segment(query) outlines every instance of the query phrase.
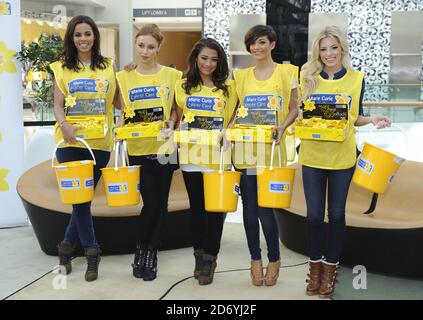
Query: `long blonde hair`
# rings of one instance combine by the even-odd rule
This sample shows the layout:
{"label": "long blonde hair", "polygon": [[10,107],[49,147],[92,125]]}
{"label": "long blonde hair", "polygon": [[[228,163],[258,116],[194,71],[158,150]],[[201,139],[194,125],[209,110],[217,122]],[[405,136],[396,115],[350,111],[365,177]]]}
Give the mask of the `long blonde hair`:
{"label": "long blonde hair", "polygon": [[348,43],[346,37],[340,29],[336,26],[327,26],[318,33],[316,35],[313,40],[312,47],[311,56],[307,62],[301,68],[302,77],[301,90],[301,100],[302,102],[306,101],[316,88],[318,80],[318,76],[323,69],[324,65],[320,58],[320,41],[325,38],[332,37],[336,39],[341,48],[341,58],[342,66],[348,70],[352,68],[350,63]]}

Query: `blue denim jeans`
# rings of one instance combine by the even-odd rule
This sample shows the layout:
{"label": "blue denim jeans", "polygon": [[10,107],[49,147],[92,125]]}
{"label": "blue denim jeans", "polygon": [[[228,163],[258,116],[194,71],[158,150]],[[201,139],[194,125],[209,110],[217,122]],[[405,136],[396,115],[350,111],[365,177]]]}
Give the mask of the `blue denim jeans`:
{"label": "blue denim jeans", "polygon": [[304,190],[307,206],[307,216],[306,220],[307,240],[310,260],[317,260],[321,259],[323,255],[324,239],[324,223],[326,196],[326,190],[328,190],[328,214],[329,228],[327,252],[325,260],[330,263],[338,263],[340,258],[346,225],[345,218],[345,210],[347,197],[350,184],[355,167],[342,170],[329,170],[303,166],[302,169]]}
{"label": "blue denim jeans", "polygon": [[267,255],[270,262],[274,262],[280,259],[279,240],[279,236],[276,219],[273,212],[273,209],[258,206],[257,201],[257,176],[252,174],[247,174],[247,170],[239,170],[242,172],[240,184],[241,193],[243,208],[243,217],[248,246],[252,260],[261,260],[260,235],[260,231],[259,220],[262,227],[267,246],[268,251]]}
{"label": "blue denim jeans", "polygon": [[[86,203],[72,205],[72,214],[69,223],[65,232],[65,236],[63,242],[67,242],[75,245],[79,243],[83,248],[94,247],[99,247],[95,236],[91,212],[91,202]],[[57,160],[61,163],[65,162],[92,159],[92,157],[88,150],[84,148],[68,147],[64,148],[59,148],[56,153]],[[95,188],[101,176],[101,170],[99,169],[106,167],[110,157],[110,152],[98,150],[93,150],[96,161],[96,165],[94,167],[94,188]]]}

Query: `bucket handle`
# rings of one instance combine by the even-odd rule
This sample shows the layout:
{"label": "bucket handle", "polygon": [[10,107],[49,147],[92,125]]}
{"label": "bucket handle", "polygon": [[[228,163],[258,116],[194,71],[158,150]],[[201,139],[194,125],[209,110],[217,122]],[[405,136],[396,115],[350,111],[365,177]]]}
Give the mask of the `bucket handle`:
{"label": "bucket handle", "polygon": [[[95,166],[96,164],[96,160],[91,148],[90,147],[84,139],[78,137],[74,138],[78,141],[79,141],[85,145],[85,146],[89,151],[93,159],[94,163]],[[62,144],[64,141],[64,139],[61,139],[57,144],[54,149],[52,157],[52,168],[54,168],[54,161],[56,158],[56,152],[60,144]]]}
{"label": "bucket handle", "polygon": [[[275,139],[272,143],[271,155],[270,168],[268,169],[273,170],[273,164],[274,152],[276,144],[276,140]],[[278,153],[279,167],[281,167],[282,166],[281,157],[280,147],[278,147]]]}
{"label": "bucket handle", "polygon": [[[402,132],[405,142],[405,156],[404,160],[408,155],[408,151],[409,149],[408,142],[408,136],[406,131],[400,126],[392,122],[391,127],[394,127],[398,129]],[[371,134],[373,131],[378,130],[377,126],[373,126],[369,131],[367,134]],[[360,153],[363,149],[364,145],[364,138],[363,141],[359,144],[361,151],[360,149]],[[358,133],[359,136],[359,131],[357,131]]]}
{"label": "bucket handle", "polygon": [[129,162],[127,152],[127,147],[126,140],[121,141],[117,140],[114,145],[115,155],[115,163],[114,170],[117,171],[118,171],[118,162],[119,152],[121,155],[121,159],[122,167],[124,167],[128,166]]}

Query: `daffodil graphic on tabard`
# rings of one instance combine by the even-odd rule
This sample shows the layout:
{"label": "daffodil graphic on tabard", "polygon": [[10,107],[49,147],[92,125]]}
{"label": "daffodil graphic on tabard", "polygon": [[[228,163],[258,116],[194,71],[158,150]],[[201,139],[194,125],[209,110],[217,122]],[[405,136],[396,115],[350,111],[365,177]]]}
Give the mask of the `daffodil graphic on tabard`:
{"label": "daffodil graphic on tabard", "polygon": [[70,108],[68,107],[72,107],[76,105],[76,98],[74,96],[70,95],[68,95],[65,99],[65,107]]}
{"label": "daffodil graphic on tabard", "polygon": [[341,104],[348,105],[350,101],[350,97],[349,97],[345,95],[338,95],[334,98],[336,98],[336,104]]}
{"label": "daffodil graphic on tabard", "polygon": [[124,109],[125,115],[125,117],[128,118],[133,118],[135,115],[135,111],[133,107],[127,107]]}
{"label": "daffodil graphic on tabard", "polygon": [[213,109],[217,111],[222,112],[224,107],[224,104],[220,98],[216,98],[215,100],[214,98],[215,105],[214,103]]}
{"label": "daffodil graphic on tabard", "polygon": [[304,111],[311,111],[315,110],[316,106],[315,107],[315,102],[313,101],[309,101],[311,100],[307,99],[304,104]]}
{"label": "daffodil graphic on tabard", "polygon": [[159,84],[160,83],[156,80],[152,80],[151,83],[151,85],[155,86]]}
{"label": "daffodil graphic on tabard", "polygon": [[244,118],[248,116],[248,109],[246,108],[242,105],[238,110],[237,113],[237,118]]}
{"label": "daffodil graphic on tabard", "polygon": [[4,192],[9,190],[9,186],[5,179],[6,179],[7,175],[8,175],[9,171],[8,169],[0,169],[0,192]]}
{"label": "daffodil graphic on tabard", "polygon": [[334,90],[334,93],[338,94],[341,93],[341,89],[338,87],[337,86]]}
{"label": "daffodil graphic on tabard", "polygon": [[195,118],[194,112],[193,114],[190,110],[188,113],[184,114],[184,122],[190,123],[194,122]]}
{"label": "daffodil graphic on tabard", "polygon": [[107,81],[104,79],[97,79],[96,82],[96,91],[99,93],[107,93]]}
{"label": "daffodil graphic on tabard", "polygon": [[157,87],[157,97],[161,97],[166,95],[168,93],[169,89],[167,87],[161,86],[159,87]]}
{"label": "daffodil graphic on tabard", "polygon": [[11,73],[15,73],[16,71],[16,67],[13,61],[13,58],[16,52],[13,50],[8,50],[4,42],[0,41],[0,73],[5,72]]}
{"label": "daffodil graphic on tabard", "polygon": [[0,16],[3,15],[10,15],[11,13],[10,3],[6,3],[5,1],[0,1]]}
{"label": "daffodil graphic on tabard", "polygon": [[273,95],[268,97],[268,107],[272,109],[273,110],[277,109],[280,104],[279,103],[280,99],[277,95]]}

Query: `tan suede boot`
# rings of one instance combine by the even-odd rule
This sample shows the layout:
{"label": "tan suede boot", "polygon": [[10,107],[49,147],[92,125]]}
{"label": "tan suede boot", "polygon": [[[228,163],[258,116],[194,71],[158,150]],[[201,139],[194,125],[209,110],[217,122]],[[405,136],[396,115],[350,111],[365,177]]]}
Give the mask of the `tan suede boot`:
{"label": "tan suede boot", "polygon": [[279,260],[275,262],[269,262],[267,268],[266,267],[266,272],[264,282],[266,286],[272,286],[276,284],[279,274],[279,270],[281,265],[281,261]]}
{"label": "tan suede boot", "polygon": [[329,264],[323,261],[322,266],[322,270],[321,283],[319,291],[319,297],[322,298],[329,298],[333,293],[335,289],[335,286],[337,274],[337,264]]}
{"label": "tan suede boot", "polygon": [[306,281],[308,284],[306,288],[306,294],[310,296],[318,294],[319,292],[321,281],[322,266],[322,262],[320,261],[314,262],[310,261],[309,264],[309,271],[308,278]]}
{"label": "tan suede boot", "polygon": [[251,275],[252,284],[255,286],[262,286],[264,283],[264,276],[263,271],[262,260],[252,260],[251,262],[250,277]]}

